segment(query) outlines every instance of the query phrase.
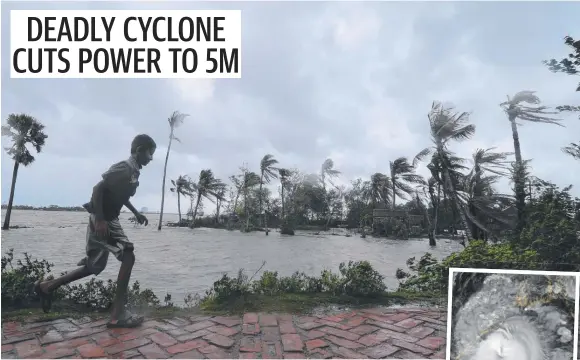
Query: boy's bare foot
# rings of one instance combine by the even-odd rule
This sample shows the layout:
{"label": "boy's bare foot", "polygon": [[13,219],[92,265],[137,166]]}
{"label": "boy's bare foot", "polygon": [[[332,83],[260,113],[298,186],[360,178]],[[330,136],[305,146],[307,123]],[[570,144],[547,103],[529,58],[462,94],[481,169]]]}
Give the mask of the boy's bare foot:
{"label": "boy's bare foot", "polygon": [[144,317],[140,315],[131,314],[129,311],[125,311],[125,312],[121,318],[117,320],[110,320],[107,324],[107,328],[134,328],[140,326],[144,321]]}

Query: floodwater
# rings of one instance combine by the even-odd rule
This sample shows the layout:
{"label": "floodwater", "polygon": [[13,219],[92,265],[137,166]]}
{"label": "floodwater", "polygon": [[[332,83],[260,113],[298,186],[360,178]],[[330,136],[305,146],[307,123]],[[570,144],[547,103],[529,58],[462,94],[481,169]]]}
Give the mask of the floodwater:
{"label": "floodwater", "polygon": [[[340,262],[367,260],[382,274],[389,289],[396,289],[398,285],[395,274],[397,268],[407,269],[405,263],[409,257],[419,258],[428,251],[439,259],[463,248],[456,241],[441,239],[436,247],[430,248],[427,239],[413,240],[392,240],[368,237],[363,239],[358,236],[317,236],[306,233],[288,237],[272,231],[267,237],[264,233],[250,233],[213,229],[164,228],[161,232],[157,231],[158,214],[147,214],[151,224],[147,227],[136,227],[127,220],[132,214],[122,213],[121,222],[129,239],[135,244],[136,264],[133,271],[132,279],[140,281],[142,288],[150,288],[161,298],[170,292],[175,303],[181,303],[187,293],[203,293],[224,273],[235,274],[242,267],[250,277],[266,261],[262,270],[278,271],[279,275],[290,275],[297,270],[312,275],[318,275],[324,268],[337,272]],[[11,224],[32,227],[2,231],[1,241],[2,255],[13,247],[16,258],[21,258],[23,252],[27,252],[35,258],[47,260],[55,265],[53,270],[55,274],[75,268],[78,261],[84,257],[86,225],[88,221],[87,213],[80,212],[34,211],[16,210],[12,212]],[[110,257],[108,267],[98,276],[102,279],[116,279],[119,265],[114,257]],[[165,214],[164,221],[177,221],[177,214]],[[5,210],[1,210],[4,219]]]}

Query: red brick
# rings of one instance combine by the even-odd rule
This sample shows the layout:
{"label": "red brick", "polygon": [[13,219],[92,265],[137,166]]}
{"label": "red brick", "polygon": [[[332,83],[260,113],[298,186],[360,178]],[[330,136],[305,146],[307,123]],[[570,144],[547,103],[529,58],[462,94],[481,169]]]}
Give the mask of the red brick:
{"label": "red brick", "polygon": [[102,347],[92,344],[86,344],[78,347],[77,349],[80,355],[84,358],[106,358],[106,354],[104,351]]}
{"label": "red brick", "polygon": [[433,350],[437,350],[442,346],[445,344],[445,339],[440,337],[428,337],[416,343],[419,345]]}
{"label": "red brick", "polygon": [[309,339],[314,339],[322,337],[326,335],[325,333],[317,330],[312,330],[306,333],[306,337]]}
{"label": "red brick", "polygon": [[318,330],[333,335],[344,338],[348,340],[354,341],[360,338],[360,335],[350,332],[330,327],[325,327]]}
{"label": "red brick", "polygon": [[282,358],[282,347],[279,341],[273,342],[263,341],[262,344],[262,359],[278,359]]}
{"label": "red brick", "polygon": [[345,339],[337,337],[332,335],[327,335],[326,339],[339,346],[344,347],[351,349],[357,349],[363,347],[361,346],[364,346],[359,343],[355,342]]}
{"label": "red brick", "polygon": [[392,345],[408,350],[412,352],[417,353],[423,355],[428,355],[432,353],[433,351],[431,350],[418,345],[414,344],[404,341],[396,339],[392,339],[391,342]]}
{"label": "red brick", "polygon": [[53,326],[57,331],[62,332],[70,332],[77,331],[80,329],[77,326],[69,322],[64,322],[62,323],[58,323],[53,325]]}
{"label": "red brick", "polygon": [[15,346],[17,354],[21,358],[28,358],[36,356],[42,353],[42,350],[38,341],[35,338],[34,340],[30,340],[18,343]]}
{"label": "red brick", "polygon": [[379,344],[387,340],[390,337],[386,333],[379,331],[378,332],[371,334],[366,335],[357,340],[359,341],[358,342],[368,347],[374,346]]}
{"label": "red brick", "polygon": [[107,319],[102,319],[89,323],[83,324],[82,327],[90,327],[88,328],[96,327],[100,327],[107,324],[109,320]]}
{"label": "red brick", "polygon": [[253,352],[242,352],[244,353],[240,353],[238,358],[241,359],[256,359],[258,358],[257,353]]}
{"label": "red brick", "polygon": [[171,319],[165,319],[164,321],[168,323],[177,327],[181,327],[185,326],[189,324],[189,321],[186,320],[182,318],[176,317],[175,317]]}
{"label": "red brick", "polygon": [[321,327],[324,325],[316,322],[305,322],[303,323],[298,323],[297,326],[302,329],[305,330],[310,330]]}
{"label": "red brick", "polygon": [[223,347],[229,348],[230,347],[234,344],[234,340],[228,337],[222,335],[216,334],[209,334],[205,336],[204,335],[204,339],[210,343],[216,345]]}
{"label": "red brick", "polygon": [[330,315],[332,316],[329,316],[322,318],[323,320],[335,322],[340,322],[344,319],[342,317],[334,315]]}
{"label": "red brick", "polygon": [[311,322],[314,322],[319,319],[318,318],[310,316],[300,316],[302,317],[298,317],[296,322],[300,324]]}
{"label": "red brick", "polygon": [[369,309],[364,309],[360,310],[360,312],[365,314],[369,314],[380,315],[378,316],[384,315],[384,309],[378,308],[367,308]]}
{"label": "red brick", "polygon": [[9,352],[9,351],[13,350],[14,346],[11,344],[7,344],[9,345],[2,345],[1,348],[1,352]]}
{"label": "red brick", "polygon": [[124,335],[130,333],[136,332],[139,330],[135,328],[113,328],[109,330],[109,334],[110,333],[117,336]]}
{"label": "red brick", "polygon": [[346,359],[365,359],[368,357],[364,355],[351,350],[344,347],[340,347],[332,352]]}
{"label": "red brick", "polygon": [[407,342],[413,343],[419,340],[419,339],[413,336],[406,334],[393,331],[386,329],[382,329],[378,331],[379,334],[379,332],[392,338],[395,339],[401,340]]}
{"label": "red brick", "polygon": [[173,354],[181,353],[200,348],[208,345],[209,344],[205,341],[200,339],[196,340],[194,340],[184,343],[179,343],[170,347],[166,349],[168,353]]}
{"label": "red brick", "polygon": [[230,359],[231,355],[222,349],[214,346],[213,345],[209,345],[209,347],[203,348],[199,348],[200,352],[204,351],[208,351],[205,353],[205,357],[209,359]]}
{"label": "red brick", "polygon": [[180,342],[182,342],[192,340],[211,334],[211,332],[206,329],[202,329],[194,332],[190,334],[183,335],[176,338]]}
{"label": "red brick", "polygon": [[237,328],[233,327],[226,327],[221,325],[218,325],[207,328],[207,330],[219,334],[223,336],[232,336],[238,333],[239,331]]}
{"label": "red brick", "polygon": [[255,313],[245,313],[243,317],[243,324],[253,324],[258,323],[258,315]]}
{"label": "red brick", "polygon": [[188,326],[184,327],[184,330],[191,332],[193,332],[207,328],[215,325],[216,324],[208,320],[206,320],[204,321],[198,322]]}
{"label": "red brick", "polygon": [[444,349],[436,353],[431,356],[431,359],[438,359],[438,360],[442,359],[446,359],[446,350]]}
{"label": "red brick", "polygon": [[344,324],[350,327],[356,327],[362,325],[366,320],[365,318],[360,316],[356,316],[356,317],[349,318]]}
{"label": "red brick", "polygon": [[381,315],[367,314],[362,315],[365,316],[367,319],[372,320],[383,323],[393,323],[393,321],[386,315]]}
{"label": "red brick", "polygon": [[376,359],[384,359],[401,349],[386,343],[375,346],[367,348],[360,351],[368,356],[368,357]]}
{"label": "red brick", "polygon": [[150,344],[145,346],[138,348],[138,350],[145,358],[150,359],[164,359],[168,358],[169,355],[162,349],[157,345],[155,344]]}
{"label": "red brick", "polygon": [[397,359],[417,359],[426,358],[426,356],[418,353],[412,352],[404,349],[395,353],[394,356],[396,356]]}
{"label": "red brick", "polygon": [[303,353],[295,352],[287,352],[289,353],[284,353],[284,359],[304,359],[306,358]]}
{"label": "red brick", "polygon": [[87,324],[93,321],[92,320],[90,317],[86,316],[79,318],[73,318],[69,319],[72,323],[79,326]]}
{"label": "red brick", "polygon": [[415,337],[420,339],[425,337],[428,336],[434,332],[434,330],[433,329],[428,327],[418,326],[408,331],[407,334],[408,334]]}
{"label": "red brick", "polygon": [[321,348],[317,348],[312,351],[310,356],[308,357],[313,358],[319,358],[323,359],[332,358],[333,356],[333,354],[329,351],[326,349]]}
{"label": "red brick", "polygon": [[262,327],[261,329],[262,335],[262,339],[265,341],[273,342],[281,340],[280,339],[280,335],[279,328],[277,327]]}
{"label": "red brick", "polygon": [[260,327],[258,323],[253,323],[251,324],[243,324],[242,326],[242,330],[243,334],[250,335],[254,335],[259,333],[260,331]]}
{"label": "red brick", "polygon": [[408,318],[394,324],[396,326],[398,326],[406,329],[410,329],[415,327],[423,323],[423,321],[411,318]]}
{"label": "red brick", "polygon": [[168,331],[168,334],[175,337],[190,334],[186,330],[177,328],[179,329],[177,329]]}
{"label": "red brick", "polygon": [[228,327],[232,327],[241,324],[241,322],[240,318],[236,317],[215,317],[211,320],[214,322]]}
{"label": "red brick", "polygon": [[185,352],[174,355],[170,358],[175,359],[202,359],[203,357],[203,355],[199,352],[196,350],[192,350]]}
{"label": "red brick", "polygon": [[247,336],[245,336],[241,339],[240,344],[240,351],[243,352],[260,352],[262,349],[262,344],[258,338]]}
{"label": "red brick", "polygon": [[123,342],[131,340],[133,340],[139,337],[139,333],[135,331],[136,332],[132,332],[118,336],[117,339],[119,342]]}
{"label": "red brick", "polygon": [[295,334],[283,334],[281,337],[284,351],[302,351],[303,345],[302,340],[301,340],[299,335]]}
{"label": "red brick", "polygon": [[39,356],[39,358],[46,359],[57,359],[67,357],[75,357],[75,350],[70,348],[60,348],[58,349],[54,349],[50,351],[48,351],[43,354]]}
{"label": "red brick", "polygon": [[387,319],[395,323],[399,322],[406,319],[410,317],[411,315],[407,313],[396,313],[398,314],[389,315],[388,314]]}
{"label": "red brick", "polygon": [[259,317],[259,324],[263,327],[274,326],[278,326],[278,322],[276,318],[276,316],[272,315],[261,314]]}
{"label": "red brick", "polygon": [[279,329],[280,327],[280,333],[283,334],[287,334],[296,333],[296,331],[294,327],[292,322],[291,322],[283,321],[285,322],[280,322]]}
{"label": "red brick", "polygon": [[351,332],[362,336],[363,335],[369,334],[379,329],[378,327],[370,325],[363,325],[356,327],[349,330]]}
{"label": "red brick", "polygon": [[422,320],[429,323],[438,325],[445,326],[446,324],[445,322],[427,317],[425,316],[417,316],[416,319]]}
{"label": "red brick", "polygon": [[78,339],[74,339],[56,343],[51,344],[45,347],[46,351],[53,350],[59,348],[76,348],[82,345],[87,344],[89,343],[89,339],[85,338],[76,338]]}
{"label": "red brick", "polygon": [[177,343],[177,342],[174,338],[167,334],[160,332],[150,336],[150,339],[159,345],[165,348],[173,345]]}
{"label": "red brick", "polygon": [[293,322],[293,316],[289,314],[281,314],[283,315],[278,315],[277,318],[279,322]]}
{"label": "red brick", "polygon": [[339,323],[322,319],[321,318],[318,322],[329,327],[336,328],[342,330],[348,330],[350,327],[346,325]]}
{"label": "red brick", "polygon": [[2,340],[2,345],[13,344],[23,342],[23,341],[34,340],[37,338],[34,334],[24,334],[26,335],[19,334],[21,335],[7,337],[7,339]]}
{"label": "red brick", "polygon": [[43,345],[52,343],[64,340],[62,336],[58,331],[54,330],[50,330],[44,335],[40,338],[40,341]]}
{"label": "red brick", "polygon": [[104,349],[107,353],[115,355],[114,354],[133,349],[139,347],[143,346],[151,342],[149,339],[145,338],[137,338],[139,339],[132,340],[125,342],[113,345]]}
{"label": "red brick", "polygon": [[140,357],[142,356],[139,351],[135,350],[137,349],[131,349],[133,350],[129,350],[118,353],[114,355],[112,355],[112,358],[121,359],[129,359],[133,358]]}
{"label": "red brick", "polygon": [[108,333],[107,332],[103,332],[103,333],[96,334],[92,336],[92,338],[97,344],[98,345],[102,347],[107,347],[121,342],[121,341],[113,337]]}
{"label": "red brick", "polygon": [[7,322],[3,324],[2,325],[4,333],[6,331],[18,329],[21,327],[20,323],[16,322]]}
{"label": "red brick", "polygon": [[[102,332],[107,330],[103,327],[96,327],[92,328],[83,328],[80,330],[64,334],[64,337],[68,339],[72,339],[76,338],[85,337],[101,332]],[[114,330],[123,330],[121,329],[111,329]]]}
{"label": "red brick", "polygon": [[328,345],[326,342],[320,339],[316,339],[312,340],[306,341],[306,347],[308,351],[310,351],[316,348],[327,347]]}

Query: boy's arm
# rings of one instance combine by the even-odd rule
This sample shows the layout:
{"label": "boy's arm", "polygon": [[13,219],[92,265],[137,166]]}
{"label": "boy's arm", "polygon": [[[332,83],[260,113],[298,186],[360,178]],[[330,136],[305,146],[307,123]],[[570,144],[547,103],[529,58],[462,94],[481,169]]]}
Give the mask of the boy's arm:
{"label": "boy's arm", "polygon": [[136,209],[131,203],[128,199],[127,201],[124,205],[136,216],[139,214],[140,214]]}
{"label": "boy's arm", "polygon": [[103,205],[103,193],[105,186],[104,181],[100,181],[97,185],[95,185],[93,189],[92,202],[94,212],[96,220],[100,221],[104,220]]}

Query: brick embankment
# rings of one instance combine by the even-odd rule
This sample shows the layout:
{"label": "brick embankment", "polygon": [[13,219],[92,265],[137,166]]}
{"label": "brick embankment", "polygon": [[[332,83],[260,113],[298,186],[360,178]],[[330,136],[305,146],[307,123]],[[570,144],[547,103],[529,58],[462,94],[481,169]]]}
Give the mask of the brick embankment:
{"label": "brick embankment", "polygon": [[138,329],[106,329],[106,320],[97,320],[86,317],[79,319],[61,319],[48,322],[30,323],[5,322],[2,328],[2,358],[209,358],[271,359],[278,358],[376,358],[399,359],[445,359],[445,348],[446,312],[435,309],[366,309],[332,315],[310,316],[280,315],[247,313],[240,317],[202,316],[172,318],[160,320],[148,320]]}

